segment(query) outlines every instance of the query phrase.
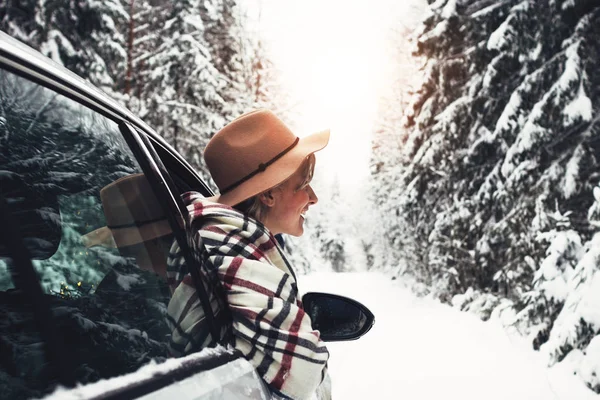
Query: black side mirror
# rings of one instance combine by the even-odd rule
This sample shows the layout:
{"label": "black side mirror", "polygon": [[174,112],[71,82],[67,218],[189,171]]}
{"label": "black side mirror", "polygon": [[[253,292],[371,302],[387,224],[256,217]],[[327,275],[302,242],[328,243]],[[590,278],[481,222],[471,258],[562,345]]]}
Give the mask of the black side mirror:
{"label": "black side mirror", "polygon": [[309,292],[304,295],[302,299],[305,310],[311,319],[313,329],[319,330],[323,341],[336,341],[355,340],[359,338],[369,331],[375,322],[374,316],[368,308],[356,301],[346,297],[327,293],[313,292]]}

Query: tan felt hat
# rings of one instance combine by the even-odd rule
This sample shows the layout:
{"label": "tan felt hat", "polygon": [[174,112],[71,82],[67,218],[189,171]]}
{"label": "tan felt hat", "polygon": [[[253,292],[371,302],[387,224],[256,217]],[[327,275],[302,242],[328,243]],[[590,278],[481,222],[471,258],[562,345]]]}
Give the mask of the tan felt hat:
{"label": "tan felt hat", "polygon": [[301,165],[307,156],[325,147],[329,140],[329,129],[299,139],[271,110],[259,109],[242,115],[221,129],[209,142],[203,155],[210,173],[221,193],[210,200],[232,206],[281,183],[291,176]]}
{"label": "tan felt hat", "polygon": [[113,182],[101,189],[100,196],[104,211],[107,226],[95,230],[83,236],[82,241],[86,247],[100,245],[106,247],[122,247],[137,244],[170,234],[172,231],[163,209],[156,198],[145,176],[141,173],[123,177]]}

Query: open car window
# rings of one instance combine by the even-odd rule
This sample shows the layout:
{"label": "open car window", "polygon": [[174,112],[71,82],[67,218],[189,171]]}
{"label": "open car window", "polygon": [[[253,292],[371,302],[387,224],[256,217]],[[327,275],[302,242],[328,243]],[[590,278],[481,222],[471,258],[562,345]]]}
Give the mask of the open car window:
{"label": "open car window", "polygon": [[[166,276],[166,260],[174,239],[164,221],[163,208],[147,186],[141,169],[125,142],[115,122],[53,91],[0,68],[0,195],[6,202],[30,255],[55,326],[65,347],[75,381],[84,384],[134,371],[151,360],[162,361],[168,357],[167,347],[170,333],[165,313],[171,293]],[[57,383],[39,329],[39,322],[32,311],[25,290],[14,283],[20,272],[7,245],[0,242],[0,385],[6,398],[24,398],[39,397],[53,389]],[[2,229],[15,229],[4,224]]]}

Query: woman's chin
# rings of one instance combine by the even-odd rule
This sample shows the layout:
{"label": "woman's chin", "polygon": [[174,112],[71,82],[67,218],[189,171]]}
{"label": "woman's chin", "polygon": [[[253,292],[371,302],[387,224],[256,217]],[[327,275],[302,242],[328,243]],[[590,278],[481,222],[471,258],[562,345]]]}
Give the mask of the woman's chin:
{"label": "woman's chin", "polygon": [[287,233],[290,235],[295,237],[299,237],[303,235],[304,232],[303,227],[300,227],[299,229],[293,232]]}
{"label": "woman's chin", "polygon": [[302,236],[304,232],[303,223],[305,221],[301,220],[298,226],[292,231],[287,233],[292,236],[298,237]]}

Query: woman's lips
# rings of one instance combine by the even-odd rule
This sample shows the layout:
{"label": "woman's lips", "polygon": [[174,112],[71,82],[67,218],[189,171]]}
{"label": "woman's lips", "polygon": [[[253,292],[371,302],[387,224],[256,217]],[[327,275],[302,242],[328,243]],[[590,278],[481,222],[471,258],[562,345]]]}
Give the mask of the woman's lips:
{"label": "woman's lips", "polygon": [[300,216],[304,219],[306,219],[306,214],[308,210],[308,208],[304,210],[300,213]]}

